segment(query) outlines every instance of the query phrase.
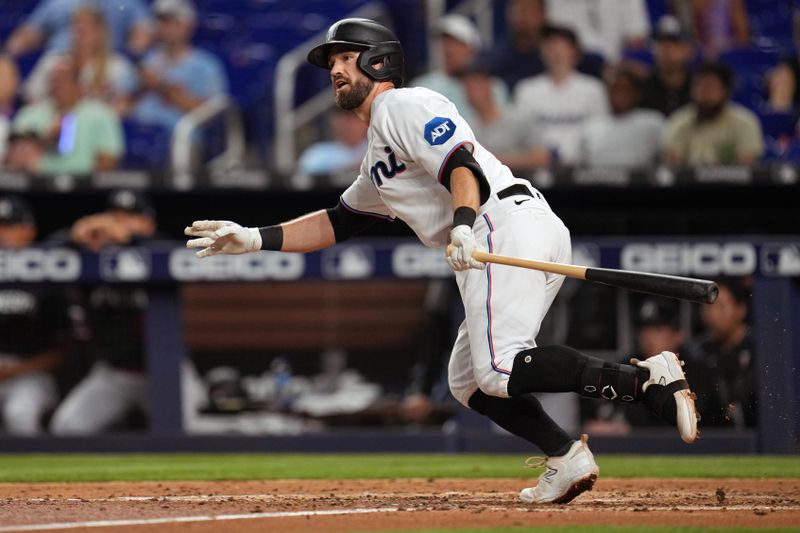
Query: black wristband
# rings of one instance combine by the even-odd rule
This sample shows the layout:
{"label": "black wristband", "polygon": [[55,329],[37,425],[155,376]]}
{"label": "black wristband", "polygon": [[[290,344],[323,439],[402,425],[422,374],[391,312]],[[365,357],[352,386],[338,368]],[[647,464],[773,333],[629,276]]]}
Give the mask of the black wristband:
{"label": "black wristband", "polygon": [[261,250],[280,251],[283,244],[283,230],[281,225],[276,225],[258,228],[262,241]]}
{"label": "black wristband", "polygon": [[477,215],[475,210],[470,207],[466,206],[460,206],[455,210],[453,218],[453,227],[461,225],[466,225],[471,228],[476,220]]}

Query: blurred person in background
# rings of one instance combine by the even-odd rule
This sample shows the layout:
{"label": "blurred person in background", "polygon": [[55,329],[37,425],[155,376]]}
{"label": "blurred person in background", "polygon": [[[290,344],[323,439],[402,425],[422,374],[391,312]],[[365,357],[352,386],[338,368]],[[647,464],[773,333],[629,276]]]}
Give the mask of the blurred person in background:
{"label": "blurred person in background", "polygon": [[101,10],[92,6],[83,6],[74,11],[72,17],[72,33],[71,48],[65,52],[52,52],[42,57],[24,83],[23,92],[25,99],[30,102],[36,102],[46,99],[48,94],[48,75],[64,56],[71,58],[79,72],[79,80],[83,96],[102,100],[120,112],[127,108],[129,97],[136,87],[136,73],[130,62],[123,56],[110,48],[110,42],[104,16]]}
{"label": "blurred person in background", "polygon": [[82,174],[113,169],[124,153],[124,141],[120,121],[113,109],[99,101],[81,96],[80,73],[77,65],[71,58],[63,57],[50,69],[48,77],[49,100],[24,106],[15,117],[13,125],[13,137],[9,147],[8,164],[13,169],[42,174]]}
{"label": "blurred person in background", "polygon": [[754,343],[747,323],[751,296],[749,286],[743,279],[730,278],[718,280],[719,295],[715,304],[701,306],[701,318],[706,331],[699,343],[702,356],[702,361],[686,359],[686,373],[694,379],[701,376],[708,383],[696,390],[698,406],[704,426],[716,426],[753,427],[757,424],[757,404],[756,379],[757,357]]}
{"label": "blurred person in background", "polygon": [[714,58],[723,52],[736,47],[745,47],[749,45],[750,37],[750,28],[745,0],[670,0],[669,3],[672,11],[686,28],[688,28],[702,49],[705,56],[709,58]]}
{"label": "blurred person in background", "polygon": [[135,96],[130,117],[140,123],[160,126],[171,131],[183,115],[199,107],[210,98],[227,93],[228,84],[224,68],[219,60],[210,53],[193,46],[191,40],[195,30],[197,14],[193,4],[188,0],[156,0],[152,8],[157,21],[156,48],[143,59],[139,69],[139,90]]}
{"label": "blurred person in background", "polygon": [[[50,429],[55,435],[80,435],[101,432],[123,422],[132,410],[148,413],[148,380],[145,370],[144,339],[144,316],[148,303],[148,293],[146,287],[134,283],[116,284],[100,284],[86,287],[77,303],[83,311],[87,333],[86,347],[94,362],[88,375],[77,384],[58,407],[51,420]],[[137,246],[156,239],[155,211],[145,196],[140,193],[127,190],[111,192],[105,211],[80,218],[61,239],[86,250],[97,252],[112,246]],[[142,278],[135,275],[144,267],[141,257],[135,252],[117,254],[116,272],[122,280],[127,273],[137,280]]]}
{"label": "blurred person in background", "polygon": [[108,33],[112,49],[120,52],[125,51],[135,56],[144,53],[149,46],[152,38],[152,27],[147,2],[143,0],[41,0],[28,18],[14,31],[5,44],[5,52],[16,58],[44,47],[46,53],[53,52],[65,52],[70,46],[70,25],[74,10],[84,6],[93,6],[101,10],[109,29]]}
{"label": "blurred person in background", "polygon": [[599,80],[575,70],[581,54],[575,33],[567,28],[549,25],[543,31],[542,55],[547,68],[547,73],[518,82],[514,95],[515,113],[532,121],[540,131],[544,142],[557,156],[559,163],[572,164],[579,162],[581,133],[590,120],[608,115],[608,100],[604,86]]}
{"label": "blurred person in background", "polygon": [[352,174],[357,171],[367,150],[367,126],[357,118],[353,112],[336,108],[329,112],[329,126],[332,140],[314,143],[305,149],[299,158],[297,172],[293,179],[293,184],[301,188],[311,188],[314,184],[312,177],[317,176],[329,176],[333,174],[346,173],[347,185],[352,179]]}
{"label": "blurred person in background", "polygon": [[691,101],[692,70],[691,66],[694,54],[694,46],[689,34],[674,16],[666,15],[659,19],[653,37],[653,47],[654,63],[653,68],[643,85],[642,107],[656,110],[667,116]]}
{"label": "blurred person in background", "polygon": [[485,49],[480,56],[480,62],[490,69],[491,73],[501,79],[507,84],[509,89],[513,89],[518,81],[541,74],[545,70],[540,54],[541,32],[546,22],[543,0],[508,0],[505,13],[506,29],[504,39]]}
{"label": "blurred person in background", "polygon": [[517,172],[550,165],[553,160],[552,150],[547,147],[534,122],[523,116],[519,116],[510,105],[498,100],[492,90],[492,77],[487,68],[481,63],[474,63],[462,69],[459,75],[465,90],[466,96],[470,104],[475,110],[476,116],[470,123],[477,139],[482,145],[495,154],[501,162]]}
{"label": "blurred person in background", "polygon": [[[443,58],[443,69],[420,76],[411,81],[410,85],[428,88],[446,96],[456,107],[461,115],[470,122],[475,117],[475,110],[467,99],[463,85],[457,77],[457,73],[470,63],[474,61],[482,47],[482,39],[478,28],[466,17],[459,15],[447,15],[442,17],[437,25],[437,35]],[[494,99],[505,103],[508,99],[508,91],[501,79],[492,79],[492,95]]]}
{"label": "blurred person in background", "polygon": [[657,111],[641,109],[641,80],[634,70],[622,67],[609,71],[606,81],[611,114],[591,120],[583,132],[581,142],[582,162],[589,166],[607,166],[631,168],[644,168],[655,163],[659,155],[664,118]]}
{"label": "blurred person in background", "polygon": [[[27,436],[38,434],[42,429],[42,420],[46,413],[56,405],[58,398],[56,381],[51,373],[64,359],[72,335],[65,300],[58,290],[39,284],[16,284],[0,286],[0,412],[2,416],[2,426],[8,433]],[[26,248],[33,243],[37,233],[37,228],[32,212],[24,200],[15,196],[0,196],[0,251],[11,252]]]}
{"label": "blurred person in background", "polygon": [[16,108],[17,90],[19,83],[19,72],[16,64],[11,58],[0,54],[0,165],[1,167],[5,159],[6,149],[10,128],[11,118]]}
{"label": "blurred person in background", "polygon": [[752,112],[730,100],[733,83],[733,74],[729,67],[720,63],[709,62],[702,65],[695,72],[692,85],[692,103],[675,112],[667,121],[664,136],[665,158],[669,163],[683,165],[701,165],[728,164],[751,165],[757,162],[764,152],[764,143],[760,122]]}
{"label": "blurred person in background", "polygon": [[787,54],[777,66],[769,72],[767,78],[769,93],[769,107],[774,111],[795,113],[800,111],[800,88],[798,84],[800,80],[800,35],[800,5],[793,10],[793,37],[794,45],[791,52]]}
{"label": "blurred person in background", "polygon": [[546,0],[547,19],[550,23],[569,28],[576,32],[581,48],[586,52],[600,55],[609,63],[618,63],[625,49],[639,49],[646,48],[650,31],[649,17],[645,0]]}

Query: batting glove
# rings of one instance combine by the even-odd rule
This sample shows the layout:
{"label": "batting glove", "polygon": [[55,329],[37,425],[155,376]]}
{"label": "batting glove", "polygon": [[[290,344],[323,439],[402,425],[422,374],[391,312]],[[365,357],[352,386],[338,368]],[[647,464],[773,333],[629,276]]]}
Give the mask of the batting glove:
{"label": "batting glove", "polygon": [[187,248],[201,248],[196,254],[199,258],[215,255],[219,253],[233,255],[257,251],[261,249],[262,241],[258,228],[243,227],[235,222],[227,221],[218,221],[202,220],[193,222],[191,226],[184,228],[185,235],[199,238],[187,240]]}
{"label": "batting glove", "polygon": [[450,239],[452,246],[450,253],[447,257],[447,261],[454,271],[463,271],[472,268],[482,270],[486,268],[486,264],[473,258],[472,254],[478,247],[473,231],[468,225],[460,225],[453,228],[450,233]]}

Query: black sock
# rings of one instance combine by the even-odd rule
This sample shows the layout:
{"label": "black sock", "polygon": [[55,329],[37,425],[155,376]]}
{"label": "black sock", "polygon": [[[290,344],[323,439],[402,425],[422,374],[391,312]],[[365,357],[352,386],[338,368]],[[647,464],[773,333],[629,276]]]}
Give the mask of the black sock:
{"label": "black sock", "polygon": [[634,366],[608,362],[582,353],[566,346],[545,346],[522,351],[516,356],[508,385],[508,394],[513,397],[522,394],[534,392],[575,392],[587,397],[626,402],[637,402],[642,400],[642,385],[649,377],[649,370]]}
{"label": "black sock", "polygon": [[502,398],[490,396],[478,390],[469,399],[469,406],[475,411],[488,417],[502,428],[532,443],[538,447],[548,456],[557,456],[564,455],[569,449],[574,441],[546,413],[538,400],[532,395],[526,394],[510,398]]}

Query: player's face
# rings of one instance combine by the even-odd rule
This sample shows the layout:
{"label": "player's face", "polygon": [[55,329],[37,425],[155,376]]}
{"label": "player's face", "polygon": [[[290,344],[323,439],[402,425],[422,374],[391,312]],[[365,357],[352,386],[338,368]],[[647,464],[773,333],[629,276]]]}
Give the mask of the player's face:
{"label": "player's face", "polygon": [[374,87],[374,82],[360,71],[357,63],[360,52],[349,50],[338,51],[334,48],[328,58],[331,79],[335,95],[336,105],[342,109],[350,110],[358,108],[364,101]]}
{"label": "player's face", "polygon": [[712,305],[703,306],[701,310],[701,316],[702,322],[716,340],[723,341],[727,339],[745,319],[747,312],[747,306],[743,304],[738,303],[729,289],[724,286],[720,286],[718,300]]}

